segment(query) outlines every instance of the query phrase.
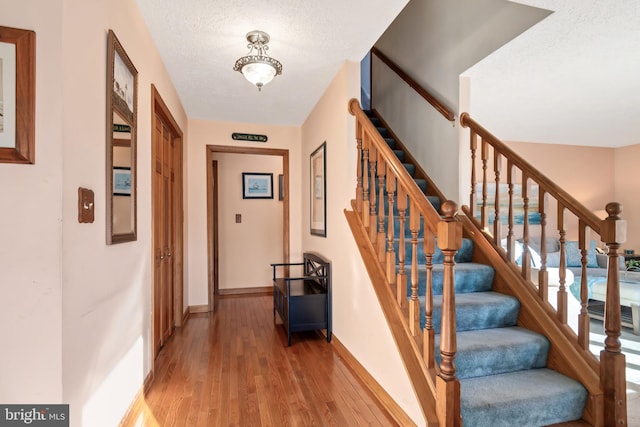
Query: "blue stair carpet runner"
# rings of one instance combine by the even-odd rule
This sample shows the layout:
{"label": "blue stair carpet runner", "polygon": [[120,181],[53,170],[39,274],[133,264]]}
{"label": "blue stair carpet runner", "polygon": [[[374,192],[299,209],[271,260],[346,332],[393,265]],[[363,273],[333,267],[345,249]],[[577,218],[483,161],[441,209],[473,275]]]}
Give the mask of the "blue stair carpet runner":
{"label": "blue stair carpet runner", "polygon": [[[456,327],[457,335],[456,374],[461,384],[461,412],[464,426],[503,426],[508,427],[541,426],[581,419],[587,400],[587,391],[581,384],[546,367],[550,343],[544,336],[516,325],[520,306],[516,298],[492,291],[495,271],[491,266],[472,262],[474,248],[471,240],[464,238],[462,247],[455,256]],[[442,252],[437,248],[433,258],[433,311],[432,322],[437,335],[440,331],[442,294],[444,275]],[[421,303],[421,328],[425,326],[425,298],[426,268],[424,264],[423,228],[420,224],[417,255],[421,265],[418,272],[418,292]],[[407,298],[411,292],[410,274],[412,247],[407,211],[405,226],[405,270],[408,277]],[[405,154],[378,119],[369,114],[373,123],[401,161],[405,161]],[[394,206],[395,251],[398,255],[400,227],[397,210]],[[415,172],[415,165],[404,163],[405,167],[412,176]],[[429,197],[435,208],[439,211],[440,199]],[[439,336],[436,335],[436,359],[439,364]],[[426,193],[426,181],[420,180],[417,185]],[[389,210],[385,202],[385,217]]]}

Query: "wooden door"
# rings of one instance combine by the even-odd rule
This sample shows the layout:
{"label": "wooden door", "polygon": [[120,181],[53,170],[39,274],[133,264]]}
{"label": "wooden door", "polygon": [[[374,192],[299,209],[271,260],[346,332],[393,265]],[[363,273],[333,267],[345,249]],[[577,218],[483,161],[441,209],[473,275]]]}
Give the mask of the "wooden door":
{"label": "wooden door", "polygon": [[154,190],[153,195],[154,213],[154,347],[154,353],[157,354],[166,341],[171,335],[175,325],[174,300],[175,236],[175,207],[174,202],[175,186],[174,177],[175,139],[162,117],[156,114],[154,118],[153,144],[154,166]]}

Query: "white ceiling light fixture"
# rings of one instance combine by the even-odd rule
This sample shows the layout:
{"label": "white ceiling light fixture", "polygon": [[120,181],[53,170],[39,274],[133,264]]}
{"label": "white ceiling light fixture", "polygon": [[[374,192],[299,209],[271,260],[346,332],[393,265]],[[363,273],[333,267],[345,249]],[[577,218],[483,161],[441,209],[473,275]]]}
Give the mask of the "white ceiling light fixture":
{"label": "white ceiling light fixture", "polygon": [[[259,91],[276,76],[282,74],[282,64],[277,60],[271,57],[267,53],[268,47],[267,45],[270,40],[270,36],[265,32],[256,30],[247,33],[246,37],[249,44],[246,46],[250,49],[249,54],[238,59],[235,64],[233,69],[242,73],[246,79],[257,87]],[[257,54],[253,54],[255,49]]]}

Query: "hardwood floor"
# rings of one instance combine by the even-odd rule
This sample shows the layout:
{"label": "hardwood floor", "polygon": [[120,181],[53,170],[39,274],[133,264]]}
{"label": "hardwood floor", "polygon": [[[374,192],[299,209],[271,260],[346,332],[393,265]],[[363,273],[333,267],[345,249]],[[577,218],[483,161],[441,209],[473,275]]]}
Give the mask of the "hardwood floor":
{"label": "hardwood floor", "polygon": [[274,324],[271,296],[218,297],[216,314],[197,314],[191,316],[185,327],[177,330],[157,358],[155,379],[144,399],[139,399],[123,422],[123,426],[296,426],[320,425],[351,426],[360,425],[383,426],[397,425],[374,399],[338,356],[331,344],[320,333],[297,333],[293,335],[291,348],[286,346],[286,335],[282,326]]}

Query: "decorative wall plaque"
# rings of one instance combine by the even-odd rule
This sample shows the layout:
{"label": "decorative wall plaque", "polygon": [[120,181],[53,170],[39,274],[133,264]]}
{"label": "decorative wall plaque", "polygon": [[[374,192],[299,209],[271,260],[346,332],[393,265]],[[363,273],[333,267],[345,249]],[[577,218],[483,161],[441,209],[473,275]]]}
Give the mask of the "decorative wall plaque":
{"label": "decorative wall plaque", "polygon": [[256,142],[267,142],[268,138],[266,135],[253,134],[241,133],[234,133],[236,132],[232,133],[232,139],[235,140],[245,141]]}

